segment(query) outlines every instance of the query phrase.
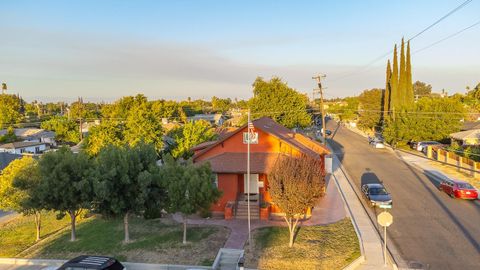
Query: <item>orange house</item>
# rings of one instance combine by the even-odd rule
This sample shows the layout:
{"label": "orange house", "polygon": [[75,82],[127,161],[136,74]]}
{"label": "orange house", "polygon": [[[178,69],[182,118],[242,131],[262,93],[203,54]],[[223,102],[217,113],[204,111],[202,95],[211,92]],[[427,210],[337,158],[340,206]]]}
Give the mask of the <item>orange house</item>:
{"label": "orange house", "polygon": [[[304,154],[324,160],[329,151],[326,147],[304,135],[295,132],[282,126],[270,118],[265,117],[252,121],[257,137],[256,143],[250,143],[250,200],[254,210],[252,215],[258,214],[258,207],[261,202],[267,202],[272,203],[268,190],[268,176],[275,162],[280,155],[296,156]],[[222,197],[211,208],[212,212],[223,214],[228,203],[236,207],[238,217],[240,210],[237,206],[246,200],[247,192],[247,124],[213,142],[202,143],[192,149],[195,153],[193,157],[193,162],[198,164],[209,162],[213,171],[216,175],[216,185],[223,193]],[[271,213],[281,213],[280,209],[276,208],[273,201]]]}

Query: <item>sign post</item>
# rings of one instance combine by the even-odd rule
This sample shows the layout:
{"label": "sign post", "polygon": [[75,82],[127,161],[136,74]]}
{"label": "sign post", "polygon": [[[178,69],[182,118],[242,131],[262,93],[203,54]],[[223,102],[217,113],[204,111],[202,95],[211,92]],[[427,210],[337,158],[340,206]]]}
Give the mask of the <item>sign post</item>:
{"label": "sign post", "polygon": [[387,250],[386,252],[387,247],[386,246],[387,242],[387,238],[386,231],[387,227],[391,225],[393,222],[393,217],[390,213],[385,210],[384,212],[380,213],[377,217],[377,221],[380,225],[384,227],[384,264],[386,267],[387,263]]}

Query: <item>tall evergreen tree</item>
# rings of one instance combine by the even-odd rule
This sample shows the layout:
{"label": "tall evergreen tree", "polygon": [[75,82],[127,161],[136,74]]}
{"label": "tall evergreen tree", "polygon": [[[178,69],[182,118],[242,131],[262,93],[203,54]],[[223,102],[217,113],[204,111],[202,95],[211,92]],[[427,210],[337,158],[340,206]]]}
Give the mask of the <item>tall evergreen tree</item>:
{"label": "tall evergreen tree", "polygon": [[395,43],[394,50],[393,61],[393,65],[391,77],[390,82],[391,91],[390,92],[391,94],[390,101],[391,99],[390,108],[392,110],[399,107],[399,101],[398,80],[398,63],[397,50],[397,46]]}
{"label": "tall evergreen tree", "polygon": [[406,77],[405,56],[404,39],[402,38],[401,46],[400,59],[399,80],[398,86],[399,98],[399,102],[400,106],[405,106],[406,102],[406,83],[407,79]]}
{"label": "tall evergreen tree", "polygon": [[384,115],[384,119],[388,114],[390,109],[391,89],[391,80],[392,72],[390,62],[390,60],[387,61],[386,78],[386,83],[384,95],[383,107]]}
{"label": "tall evergreen tree", "polygon": [[406,76],[406,96],[405,94],[406,101],[406,105],[409,106],[413,105],[414,101],[414,95],[412,79],[412,72],[410,54],[410,42],[409,40],[407,44],[406,61],[406,72],[405,70]]}

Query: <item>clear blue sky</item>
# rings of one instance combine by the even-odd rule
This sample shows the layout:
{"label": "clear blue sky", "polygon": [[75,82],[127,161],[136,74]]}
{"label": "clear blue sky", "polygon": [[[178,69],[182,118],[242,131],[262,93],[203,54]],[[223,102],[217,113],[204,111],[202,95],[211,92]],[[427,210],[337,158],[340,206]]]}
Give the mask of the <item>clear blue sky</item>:
{"label": "clear blue sky", "polygon": [[[19,93],[28,100],[35,99],[48,100],[73,99],[81,95],[87,100],[112,100],[122,96],[142,93],[152,98],[181,99],[188,97],[210,99],[210,96],[247,98],[251,96],[251,84],[257,75],[266,78],[278,75],[299,91],[310,93],[315,84],[310,77],[318,72],[326,73],[327,97],[354,95],[368,88],[383,87],[386,58],[363,70],[359,69],[377,57],[389,51],[403,36],[409,38],[459,5],[465,0],[435,1],[201,1],[42,1],[1,0],[0,6],[0,81],[7,82],[12,92]],[[480,83],[480,25],[432,48],[413,55],[414,80],[421,80],[431,84],[437,92],[444,88],[451,92],[464,92],[465,86]],[[412,41],[412,52],[447,36],[480,20],[480,0],[474,1]]]}

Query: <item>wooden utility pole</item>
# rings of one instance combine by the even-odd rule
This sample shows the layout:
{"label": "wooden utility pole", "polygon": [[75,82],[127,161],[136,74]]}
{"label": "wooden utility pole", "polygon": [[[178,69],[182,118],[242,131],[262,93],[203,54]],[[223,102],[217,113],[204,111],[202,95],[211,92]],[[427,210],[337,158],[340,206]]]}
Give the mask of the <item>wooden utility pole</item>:
{"label": "wooden utility pole", "polygon": [[323,142],[326,146],[326,131],[325,116],[324,105],[323,90],[321,82],[321,78],[325,78],[327,76],[323,74],[322,75],[318,75],[311,78],[315,80],[316,80],[318,85],[318,90],[320,94],[320,105],[322,121],[322,128],[323,132],[322,133],[323,138]]}

